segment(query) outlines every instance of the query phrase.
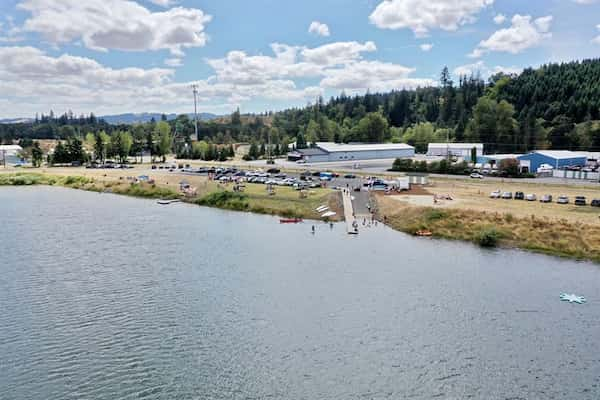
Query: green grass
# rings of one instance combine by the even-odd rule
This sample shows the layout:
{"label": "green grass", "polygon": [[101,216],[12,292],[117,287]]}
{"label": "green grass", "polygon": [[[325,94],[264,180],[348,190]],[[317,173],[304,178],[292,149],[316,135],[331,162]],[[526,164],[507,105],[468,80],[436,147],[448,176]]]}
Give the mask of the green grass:
{"label": "green grass", "polygon": [[18,172],[20,173],[8,174],[0,174],[0,186],[11,186],[34,185],[57,185],[75,188],[79,188],[94,181],[88,178],[80,176],[69,176],[63,177],[37,173],[32,173]]}
{"label": "green grass", "polygon": [[149,198],[171,199],[175,199],[179,197],[179,194],[175,191],[171,189],[156,186],[156,185],[145,183],[130,183],[132,184],[114,185],[108,186],[113,193],[132,196],[136,197]]}
{"label": "green grass", "polygon": [[[320,219],[320,215],[314,209],[323,204],[333,205],[335,201],[335,192],[328,189],[315,188],[310,190],[305,198],[300,198],[300,192],[290,187],[274,187],[275,195],[270,195],[263,184],[247,184],[243,192],[233,192],[230,186],[221,185],[214,182],[208,182],[200,196],[196,198],[185,198],[181,200],[200,205],[239,211],[247,211],[256,213],[313,219]],[[147,198],[155,198],[174,199],[182,196],[174,189],[159,185],[144,183],[110,182],[103,182],[80,176],[56,176],[43,173],[23,173],[0,174],[0,185],[55,185],[97,192],[110,191],[116,194]]]}

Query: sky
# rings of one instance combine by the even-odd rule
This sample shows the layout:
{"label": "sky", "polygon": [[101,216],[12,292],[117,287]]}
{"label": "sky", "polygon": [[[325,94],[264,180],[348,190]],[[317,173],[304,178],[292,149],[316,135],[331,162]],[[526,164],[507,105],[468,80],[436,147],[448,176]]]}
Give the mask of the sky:
{"label": "sky", "polygon": [[344,92],[349,95],[437,85],[442,67],[447,66],[456,81],[460,75],[478,73],[485,78],[497,72],[517,73],[523,69],[549,63],[600,57],[600,0],[302,0],[0,0],[0,118],[30,117],[53,110],[56,115],[71,110],[76,114],[93,112],[98,115],[138,112],[193,113],[192,83],[198,86],[198,111],[225,115],[239,107],[242,113],[274,110],[307,105],[321,95],[327,98]]}

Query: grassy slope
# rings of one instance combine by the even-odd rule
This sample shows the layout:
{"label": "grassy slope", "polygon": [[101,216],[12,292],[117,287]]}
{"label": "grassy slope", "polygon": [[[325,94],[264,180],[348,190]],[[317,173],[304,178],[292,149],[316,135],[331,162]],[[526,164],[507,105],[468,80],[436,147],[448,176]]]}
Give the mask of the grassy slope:
{"label": "grassy slope", "polygon": [[494,232],[500,246],[515,247],[553,255],[581,259],[586,259],[600,262],[600,226],[576,223],[565,220],[551,220],[544,218],[537,218],[533,215],[529,218],[516,218],[511,214],[491,213],[471,210],[439,209],[401,205],[395,200],[378,197],[379,218],[386,216],[387,223],[395,229],[412,234],[419,230],[429,230],[436,237],[469,241],[482,244],[482,236]]}

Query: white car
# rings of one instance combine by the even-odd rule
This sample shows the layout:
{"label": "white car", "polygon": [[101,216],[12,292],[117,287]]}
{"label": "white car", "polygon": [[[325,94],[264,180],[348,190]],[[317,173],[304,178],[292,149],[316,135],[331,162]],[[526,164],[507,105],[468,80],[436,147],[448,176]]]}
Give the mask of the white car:
{"label": "white car", "polygon": [[534,194],[528,194],[525,196],[525,200],[530,201],[536,201],[537,199],[536,195]]}
{"label": "white car", "polygon": [[471,173],[470,176],[470,178],[475,179],[484,179],[484,176],[482,174],[478,173]]}
{"label": "white car", "polygon": [[500,190],[496,190],[496,191],[491,192],[489,197],[492,198],[497,199],[501,197],[502,193]]}

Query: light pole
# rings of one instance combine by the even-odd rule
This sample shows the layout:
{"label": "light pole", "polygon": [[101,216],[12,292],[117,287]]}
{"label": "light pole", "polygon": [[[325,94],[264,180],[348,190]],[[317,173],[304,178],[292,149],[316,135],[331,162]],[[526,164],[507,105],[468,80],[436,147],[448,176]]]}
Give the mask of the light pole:
{"label": "light pole", "polygon": [[194,98],[194,120],[195,132],[196,140],[198,140],[199,139],[198,134],[198,127],[197,108],[197,102],[198,86],[197,84],[193,84],[192,86]]}

